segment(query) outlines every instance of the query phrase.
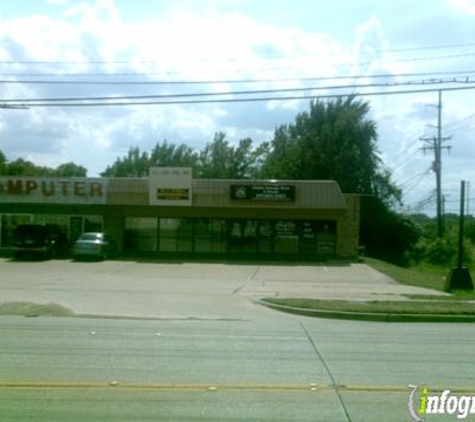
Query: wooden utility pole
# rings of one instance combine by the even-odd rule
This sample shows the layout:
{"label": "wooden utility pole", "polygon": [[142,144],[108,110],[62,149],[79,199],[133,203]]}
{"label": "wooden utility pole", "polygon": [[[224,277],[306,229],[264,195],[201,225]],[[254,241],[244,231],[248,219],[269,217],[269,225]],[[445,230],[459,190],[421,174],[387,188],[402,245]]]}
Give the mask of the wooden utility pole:
{"label": "wooden utility pole", "polygon": [[427,143],[423,148],[424,153],[427,150],[434,150],[434,155],[433,170],[436,176],[436,201],[437,223],[437,233],[438,237],[442,237],[444,233],[443,212],[442,177],[442,166],[441,153],[443,149],[450,150],[451,146],[444,146],[443,143],[447,140],[451,139],[451,137],[442,137],[442,90],[438,90],[438,112],[437,137],[421,137],[420,139]]}

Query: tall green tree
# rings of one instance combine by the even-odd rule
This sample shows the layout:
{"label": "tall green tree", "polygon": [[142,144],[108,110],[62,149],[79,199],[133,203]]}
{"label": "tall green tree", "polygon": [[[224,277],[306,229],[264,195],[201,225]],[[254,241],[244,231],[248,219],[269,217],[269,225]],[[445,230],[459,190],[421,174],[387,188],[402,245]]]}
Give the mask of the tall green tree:
{"label": "tall green tree", "polygon": [[261,176],[288,179],[327,179],[336,180],[344,192],[374,194],[386,201],[399,201],[401,193],[391,181],[389,171],[383,168],[378,156],[376,123],[368,117],[370,104],[351,96],[345,99],[341,98],[334,101],[326,102],[320,100],[310,103],[310,110],[297,115],[294,123],[278,127],[271,142],[267,146],[267,155],[261,170]]}
{"label": "tall green tree", "polygon": [[0,175],[1,175],[5,174],[5,170],[6,162],[7,162],[6,157],[2,151],[0,149]]}
{"label": "tall green tree", "polygon": [[101,173],[101,176],[106,177],[143,177],[148,176],[148,170],[150,166],[150,160],[148,152],[141,152],[139,147],[131,147],[126,156],[117,159],[112,165],[107,167],[105,171]]}
{"label": "tall green tree", "polygon": [[54,169],[47,167],[35,165],[33,162],[20,158],[16,159],[16,160],[6,163],[4,171],[4,175],[15,176],[25,176],[46,177],[50,177],[54,176]]}
{"label": "tall green tree", "polygon": [[57,177],[86,177],[87,173],[87,169],[85,167],[78,165],[73,162],[70,162],[59,165],[54,171],[54,175]]}
{"label": "tall green tree", "polygon": [[198,156],[194,150],[185,144],[177,145],[166,142],[161,143],[157,143],[151,152],[150,157],[150,166],[163,167],[190,167],[195,168]]}
{"label": "tall green tree", "polygon": [[165,141],[162,143],[157,143],[150,153],[146,152],[141,152],[139,147],[134,147],[130,148],[126,156],[117,158],[113,164],[107,167],[105,171],[101,173],[101,176],[112,177],[148,177],[149,167],[196,167],[197,155],[191,148],[184,144],[178,145],[172,144]]}
{"label": "tall green tree", "polygon": [[259,162],[259,158],[262,152],[260,149],[254,149],[252,141],[250,138],[241,139],[235,147],[226,138],[226,136],[222,131],[215,134],[213,141],[207,144],[199,153],[198,166],[198,177],[203,178],[226,179],[243,179],[255,176]]}
{"label": "tall green tree", "polygon": [[319,100],[311,103],[309,111],[298,114],[293,123],[280,126],[276,129],[272,140],[264,146],[265,152],[265,159],[261,169],[260,176],[265,178],[334,180],[338,182],[343,192],[361,194],[361,221],[360,240],[369,254],[396,262],[402,262],[405,254],[417,241],[418,233],[413,224],[395,212],[392,208],[401,201],[401,192],[391,179],[391,172],[384,167],[377,150],[377,125],[369,116],[370,109],[368,103],[351,96],[327,102]]}

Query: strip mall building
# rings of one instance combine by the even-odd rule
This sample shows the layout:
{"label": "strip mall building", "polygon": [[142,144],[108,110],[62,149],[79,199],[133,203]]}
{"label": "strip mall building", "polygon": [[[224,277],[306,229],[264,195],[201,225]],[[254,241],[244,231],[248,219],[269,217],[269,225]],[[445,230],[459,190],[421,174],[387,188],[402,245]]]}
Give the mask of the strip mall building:
{"label": "strip mall building", "polygon": [[337,183],[332,181],[293,181],[192,179],[190,168],[151,168],[149,178],[66,178],[0,177],[0,245],[4,248],[11,246],[13,230],[17,225],[27,223],[48,223],[62,225],[72,243],[84,231],[104,231],[114,238],[124,253],[146,253],[161,256],[195,256],[249,257],[267,259],[278,258],[304,260],[333,259],[355,259],[358,250],[359,216],[359,196],[350,194],[342,194]]}

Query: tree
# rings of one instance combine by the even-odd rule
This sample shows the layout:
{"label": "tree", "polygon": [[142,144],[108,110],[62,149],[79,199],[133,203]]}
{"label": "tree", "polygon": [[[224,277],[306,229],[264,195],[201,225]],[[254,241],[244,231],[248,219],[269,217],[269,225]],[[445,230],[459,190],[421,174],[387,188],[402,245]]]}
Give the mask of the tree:
{"label": "tree", "polygon": [[54,176],[54,169],[46,167],[36,165],[30,161],[19,158],[11,162],[7,162],[5,166],[4,174],[11,176],[25,176],[46,177],[50,177]]}
{"label": "tree", "polygon": [[320,100],[310,103],[310,110],[297,115],[294,123],[280,126],[275,130],[274,137],[267,148],[267,155],[263,165],[261,175],[267,178],[300,179],[327,179],[336,180],[344,192],[374,194],[388,202],[398,201],[402,194],[390,180],[390,172],[382,167],[376,147],[377,135],[376,124],[368,118],[369,104],[351,96],[346,99],[341,98],[331,102],[324,102]]}
{"label": "tree", "polygon": [[54,175],[58,177],[86,177],[87,175],[87,169],[84,167],[76,164],[72,162],[68,162],[70,163],[65,163],[60,165],[56,168],[54,172],[55,174]]}
{"label": "tree", "polygon": [[150,155],[150,165],[160,167],[189,167],[196,168],[197,154],[188,146],[184,144],[179,145],[169,144],[166,140],[161,144],[157,143]]}
{"label": "tree", "polygon": [[107,167],[105,171],[101,173],[101,176],[106,177],[143,177],[147,176],[150,162],[149,156],[147,152],[141,153],[139,147],[131,147],[125,157],[116,159],[115,163]]}
{"label": "tree", "polygon": [[161,144],[157,143],[150,153],[140,151],[139,147],[130,148],[126,156],[117,159],[112,165],[107,167],[105,171],[101,173],[101,176],[112,177],[148,177],[149,167],[196,167],[197,154],[189,147],[184,144],[178,146],[165,141]]}
{"label": "tree", "polygon": [[1,150],[0,152],[0,175],[3,175],[5,173],[6,159],[6,158],[3,152]]}
{"label": "tree", "polygon": [[401,190],[391,181],[391,172],[383,166],[377,152],[377,132],[376,123],[369,118],[369,104],[351,96],[347,98],[328,102],[318,100],[310,104],[310,110],[297,115],[294,122],[277,128],[270,143],[263,146],[265,158],[260,173],[260,177],[304,180],[317,179],[337,180],[343,192],[364,194],[361,198],[361,226],[360,239],[370,254],[396,262],[402,262],[405,252],[415,244],[418,238],[418,232],[413,224],[391,209],[401,201]]}
{"label": "tree", "polygon": [[262,152],[260,149],[253,150],[252,140],[248,138],[241,139],[237,146],[232,146],[226,139],[226,135],[222,132],[216,133],[212,142],[207,144],[203,150],[199,153],[198,168],[198,177],[203,178],[226,179],[243,179],[253,177],[257,171],[258,159]]}

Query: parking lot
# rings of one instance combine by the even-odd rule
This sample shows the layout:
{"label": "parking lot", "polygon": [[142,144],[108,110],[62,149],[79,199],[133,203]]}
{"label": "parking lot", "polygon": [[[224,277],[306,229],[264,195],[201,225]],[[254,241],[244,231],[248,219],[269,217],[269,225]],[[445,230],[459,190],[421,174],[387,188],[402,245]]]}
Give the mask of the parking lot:
{"label": "parking lot", "polygon": [[130,260],[114,260],[94,262],[77,262],[68,260],[18,261],[2,258],[0,262],[0,296],[3,302],[14,301],[29,301],[42,304],[53,302],[66,307],[78,314],[119,316],[197,318],[241,318],[252,313],[267,313],[251,301],[255,298],[270,297],[306,297],[357,300],[370,300],[402,298],[406,293],[425,293],[424,289],[400,285],[364,264],[352,263],[338,263],[323,265],[300,265],[268,263],[213,263],[153,262]]}

